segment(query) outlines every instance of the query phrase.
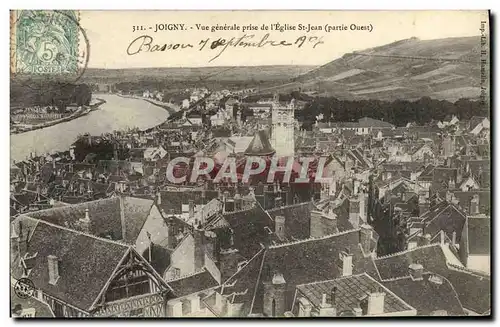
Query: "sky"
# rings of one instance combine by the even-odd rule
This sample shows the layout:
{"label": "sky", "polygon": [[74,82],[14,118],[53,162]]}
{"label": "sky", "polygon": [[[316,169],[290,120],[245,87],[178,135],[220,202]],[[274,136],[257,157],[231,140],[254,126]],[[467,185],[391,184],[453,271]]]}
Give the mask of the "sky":
{"label": "sky", "polygon": [[[338,58],[346,53],[365,49],[412,37],[416,37],[424,40],[442,38],[480,35],[481,20],[487,20],[487,11],[80,11],[80,24],[85,30],[90,44],[89,67],[97,68],[188,67],[223,66],[291,65],[321,65]],[[289,46],[238,47],[221,45],[210,50],[213,41],[235,38],[234,42],[243,37],[242,41],[257,42],[261,40],[268,33],[267,41],[293,43]],[[240,31],[209,31],[199,30],[197,24],[205,26],[238,24]],[[170,45],[183,44],[188,47],[152,52],[146,51],[148,42],[161,46],[165,44]],[[295,26],[296,30],[279,31],[261,30],[262,25],[270,26],[277,23],[283,26]],[[184,24],[184,30],[169,30],[155,31],[158,24]],[[345,25],[347,30],[324,31],[327,26]],[[241,27],[249,25],[257,26],[258,30],[242,31]],[[307,31],[308,24],[319,26],[324,30]],[[350,30],[351,26],[366,26],[366,30]],[[145,30],[133,31],[133,26],[141,26]],[[307,29],[302,31],[297,30],[299,23]],[[84,43],[80,37],[80,47]],[[205,48],[200,49],[205,42]]]}

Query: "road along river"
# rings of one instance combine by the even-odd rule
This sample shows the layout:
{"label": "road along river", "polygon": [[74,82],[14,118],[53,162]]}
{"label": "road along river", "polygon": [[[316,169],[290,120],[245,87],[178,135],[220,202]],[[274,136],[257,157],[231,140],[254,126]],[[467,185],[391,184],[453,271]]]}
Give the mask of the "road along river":
{"label": "road along river", "polygon": [[169,115],[168,111],[155,105],[140,99],[125,98],[110,94],[99,94],[98,97],[103,99],[107,102],[99,106],[99,110],[94,111],[85,116],[49,127],[20,134],[11,135],[11,160],[21,161],[27,158],[32,152],[38,155],[60,151],[66,151],[76,139],[78,135],[89,133],[92,135],[98,135],[116,130],[124,130],[131,128],[147,129],[160,124],[166,120]]}

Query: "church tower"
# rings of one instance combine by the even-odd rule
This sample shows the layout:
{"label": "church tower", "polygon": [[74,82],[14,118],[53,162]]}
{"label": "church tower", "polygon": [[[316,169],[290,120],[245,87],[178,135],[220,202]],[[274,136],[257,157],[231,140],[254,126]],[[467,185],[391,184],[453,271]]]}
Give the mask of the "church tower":
{"label": "church tower", "polygon": [[276,93],[273,100],[271,112],[272,120],[272,125],[271,144],[275,151],[277,156],[293,156],[295,148],[294,139],[294,112],[295,102],[294,98],[288,105],[281,105],[279,102],[279,95]]}

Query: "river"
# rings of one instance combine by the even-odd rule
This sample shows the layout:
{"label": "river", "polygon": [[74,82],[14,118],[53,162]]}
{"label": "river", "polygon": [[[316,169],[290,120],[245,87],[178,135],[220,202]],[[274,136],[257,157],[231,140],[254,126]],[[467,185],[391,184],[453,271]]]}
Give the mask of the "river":
{"label": "river", "polygon": [[88,133],[92,135],[98,135],[116,130],[123,130],[136,127],[140,129],[145,129],[153,127],[160,124],[166,120],[169,114],[166,110],[140,99],[123,98],[116,95],[106,94],[99,94],[98,97],[106,100],[106,103],[102,104],[98,110],[92,112],[87,115],[70,121],[45,128],[24,133],[11,135],[11,160],[21,161],[27,158],[32,151],[38,155],[60,151],[68,150],[71,145],[76,139],[78,135]]}

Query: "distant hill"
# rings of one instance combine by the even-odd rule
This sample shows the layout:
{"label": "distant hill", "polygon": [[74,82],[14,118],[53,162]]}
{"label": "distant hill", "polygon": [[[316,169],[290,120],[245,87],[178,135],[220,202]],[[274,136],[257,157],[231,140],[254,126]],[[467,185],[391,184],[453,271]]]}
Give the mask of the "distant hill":
{"label": "distant hill", "polygon": [[182,68],[138,68],[116,69],[108,69],[88,68],[85,73],[84,80],[90,82],[100,82],[104,83],[137,81],[137,79],[168,80],[190,80],[195,81],[201,78],[217,81],[247,81],[251,80],[260,81],[265,81],[288,80],[303,74],[316,68],[318,66],[273,65],[268,66],[249,66],[227,67],[204,67]]}
{"label": "distant hill", "polygon": [[346,54],[342,57],[310,71],[296,78],[292,79],[289,83],[269,88],[265,92],[279,91],[283,93],[290,92],[299,88],[303,91],[325,96],[334,96],[340,99],[351,100],[366,100],[370,99],[389,100],[402,99],[411,100],[426,96],[433,98],[454,101],[460,98],[478,99],[480,91],[479,37],[461,37],[432,40],[420,40],[416,38],[412,38],[399,41],[382,46]]}

